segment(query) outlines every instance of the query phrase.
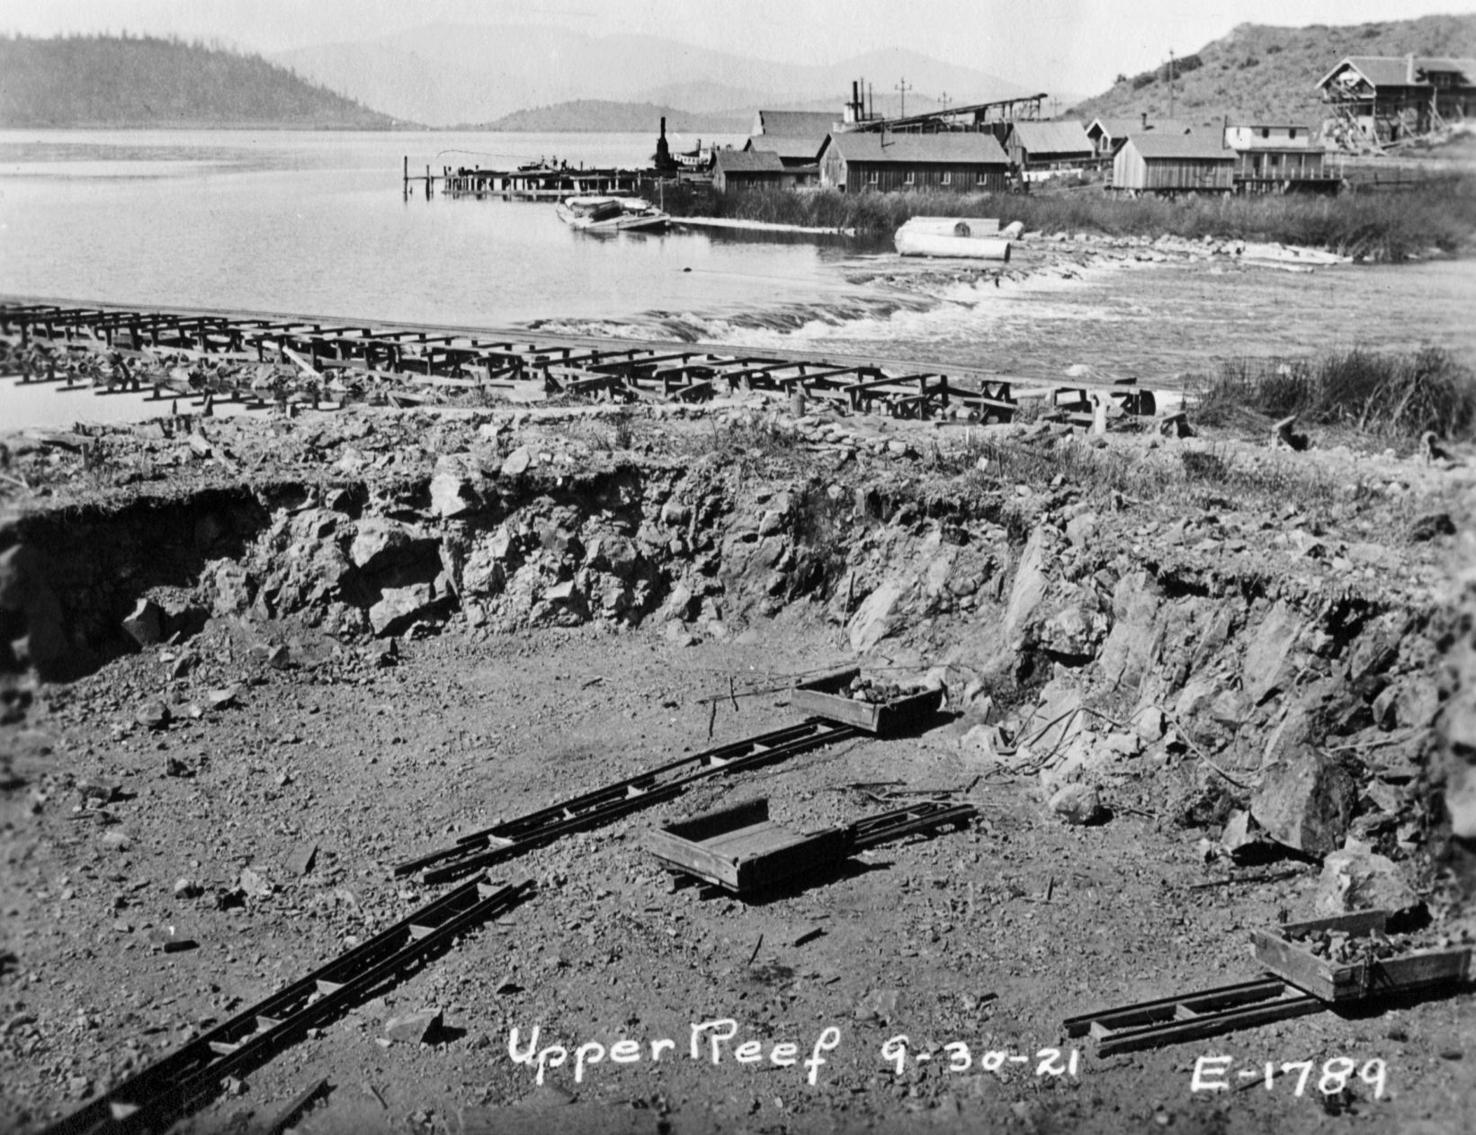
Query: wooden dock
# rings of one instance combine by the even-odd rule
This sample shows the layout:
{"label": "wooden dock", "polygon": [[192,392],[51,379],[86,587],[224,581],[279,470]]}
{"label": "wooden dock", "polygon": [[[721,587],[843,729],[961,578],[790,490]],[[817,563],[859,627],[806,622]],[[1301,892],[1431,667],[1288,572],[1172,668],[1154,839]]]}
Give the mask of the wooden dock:
{"label": "wooden dock", "polygon": [[243,312],[184,311],[0,299],[0,334],[10,342],[12,357],[25,359],[21,381],[89,381],[93,388],[151,390],[155,397],[206,396],[256,404],[319,401],[415,405],[557,398],[590,400],[700,403],[728,393],[757,392],[795,408],[830,403],[850,412],[878,412],[901,418],[951,417],[980,422],[1011,421],[1022,395],[1046,399],[1061,417],[1086,426],[1110,403],[1113,415],[1154,416],[1156,395],[1132,381],[1053,380],[1000,374],[965,364],[933,364],[824,352],[754,350],[714,344],[531,334],[526,330],[472,329]]}
{"label": "wooden dock", "polygon": [[541,165],[510,170],[444,166],[436,174],[428,164],[423,174],[411,174],[407,155],[403,167],[403,195],[408,199],[412,192],[412,185],[422,185],[427,198],[433,197],[438,187],[443,195],[453,197],[500,198],[504,200],[557,200],[574,195],[626,195],[655,192],[662,176],[654,169],[596,168],[573,167],[565,163]]}

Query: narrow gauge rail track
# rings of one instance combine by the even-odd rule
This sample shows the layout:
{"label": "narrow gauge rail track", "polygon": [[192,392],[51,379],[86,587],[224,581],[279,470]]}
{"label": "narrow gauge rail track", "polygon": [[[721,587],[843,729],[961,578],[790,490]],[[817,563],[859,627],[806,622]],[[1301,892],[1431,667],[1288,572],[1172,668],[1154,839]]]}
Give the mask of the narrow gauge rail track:
{"label": "narrow gauge rail track", "polygon": [[454,844],[395,865],[394,874],[399,877],[421,871],[424,884],[441,883],[555,840],[568,833],[597,827],[625,814],[680,795],[689,785],[705,778],[757,767],[851,737],[867,735],[855,727],[814,718],[806,722],[710,749],[546,808],[464,835]]}
{"label": "narrow gauge rail track", "polygon": [[[93,367],[92,382],[110,389],[150,387],[156,397],[210,396],[253,403],[367,399],[409,404],[434,399],[437,387],[456,393],[533,391],[545,394],[663,402],[702,402],[726,392],[752,390],[837,403],[858,411],[883,410],[895,417],[927,418],[956,406],[980,421],[1008,421],[1023,389],[1050,396],[1057,405],[1080,406],[1088,389],[1106,390],[1131,414],[1154,414],[1155,393],[1134,383],[1005,376],[968,363],[942,365],[830,352],[753,351],[720,344],[548,335],[521,330],[470,329],[259,313],[226,313],[0,299],[0,334],[17,338],[21,347],[104,357],[108,365]],[[71,378],[53,365],[41,381]]]}
{"label": "narrow gauge rail track", "polygon": [[219,1091],[224,1076],[256,1068],[305,1034],[308,1029],[324,1023],[450,945],[453,940],[487,920],[510,911],[534,890],[531,880],[498,888],[476,879],[441,896],[354,949],[190,1041],[167,1056],[106,1091],[47,1129],[47,1135],[68,1135],[160,1131]]}

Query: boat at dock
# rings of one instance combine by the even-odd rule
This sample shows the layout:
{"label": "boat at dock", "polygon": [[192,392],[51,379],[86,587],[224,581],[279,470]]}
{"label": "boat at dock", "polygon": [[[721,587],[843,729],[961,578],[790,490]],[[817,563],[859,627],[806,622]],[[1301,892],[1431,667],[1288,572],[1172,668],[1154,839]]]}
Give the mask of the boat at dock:
{"label": "boat at dock", "polygon": [[670,219],[669,215],[642,198],[603,196],[571,196],[559,202],[556,208],[557,215],[574,229],[585,231],[609,232],[625,230],[652,231],[665,228]]}

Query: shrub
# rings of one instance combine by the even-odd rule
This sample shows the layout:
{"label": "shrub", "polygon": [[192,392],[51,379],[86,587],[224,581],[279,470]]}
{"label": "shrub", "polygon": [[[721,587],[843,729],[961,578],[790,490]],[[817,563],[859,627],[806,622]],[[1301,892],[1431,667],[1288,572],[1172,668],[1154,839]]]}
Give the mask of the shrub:
{"label": "shrub", "polygon": [[732,195],[704,194],[666,195],[666,206],[673,215],[710,215],[816,227],[851,229],[871,239],[886,238],[912,216],[998,217],[1003,222],[1019,219],[1028,230],[1096,232],[1114,236],[1171,234],[1186,237],[1274,241],[1327,249],[1352,257],[1398,261],[1433,248],[1454,253],[1476,232],[1476,176],[1431,178],[1417,188],[1386,194],[1346,194],[1336,197],[1285,196],[1223,197],[1177,201],[1149,197],[1129,199],[1078,191],[1002,195],[929,192],[843,194],[834,190],[792,192],[772,189]]}
{"label": "shrub", "polygon": [[1427,347],[1409,353],[1382,353],[1359,349],[1333,353],[1316,360],[1240,360],[1223,364],[1218,374],[1200,386],[1197,418],[1207,424],[1233,425],[1296,416],[1306,424],[1345,428],[1383,439],[1414,440],[1427,430],[1452,439],[1476,436],[1476,373],[1441,348]]}

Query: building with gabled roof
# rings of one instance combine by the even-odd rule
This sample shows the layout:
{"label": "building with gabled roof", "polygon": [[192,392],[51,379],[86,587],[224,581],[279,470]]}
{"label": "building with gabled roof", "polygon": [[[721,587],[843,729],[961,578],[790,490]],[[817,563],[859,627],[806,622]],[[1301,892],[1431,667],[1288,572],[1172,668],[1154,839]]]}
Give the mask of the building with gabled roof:
{"label": "building with gabled roof", "polygon": [[1138,133],[1187,134],[1192,132],[1192,126],[1179,120],[1166,118],[1150,119],[1147,111],[1136,117],[1097,117],[1087,126],[1086,133],[1095,155],[1100,159],[1110,158],[1130,135]]}
{"label": "building with gabled roof", "polygon": [[1277,123],[1231,124],[1227,122],[1223,131],[1225,146],[1236,155],[1235,181],[1238,189],[1244,192],[1336,191],[1340,178],[1326,173],[1324,149],[1312,128],[1302,123]]}
{"label": "building with gabled roof", "polygon": [[1476,115],[1476,59],[1409,55],[1402,57],[1346,56],[1316,84],[1334,116],[1333,140],[1353,148],[1394,144],[1429,134],[1450,123]]}
{"label": "building with gabled roof", "polygon": [[821,185],[847,192],[925,190],[949,192],[1001,191],[1007,187],[1008,158],[994,136],[982,132],[902,133],[867,131],[830,134],[821,149],[818,160]]}
{"label": "building with gabled roof", "polygon": [[777,153],[786,166],[795,167],[810,166],[814,164],[821,145],[834,127],[837,116],[826,112],[782,111],[760,110],[756,112],[752,133],[744,149],[765,150]]}
{"label": "building with gabled roof", "polygon": [[1003,141],[1010,162],[1027,180],[1032,173],[1081,167],[1094,157],[1094,149],[1081,123],[1075,120],[1052,121],[1018,121],[1008,124]]}
{"label": "building with gabled roof", "polygon": [[798,167],[787,166],[777,153],[770,150],[745,148],[740,150],[727,148],[715,152],[712,177],[714,189],[722,194],[758,188],[793,188],[798,185],[811,183],[817,178],[817,170],[814,164]]}
{"label": "building with gabled roof", "polygon": [[760,110],[756,112],[751,135],[777,137],[818,137],[821,141],[833,129],[838,120],[838,116],[830,112]]}
{"label": "building with gabled roof", "polygon": [[1227,193],[1234,190],[1235,152],[1225,149],[1218,137],[1148,133],[1129,136],[1118,150],[1113,162],[1112,188],[1118,192],[1172,195],[1189,192]]}

